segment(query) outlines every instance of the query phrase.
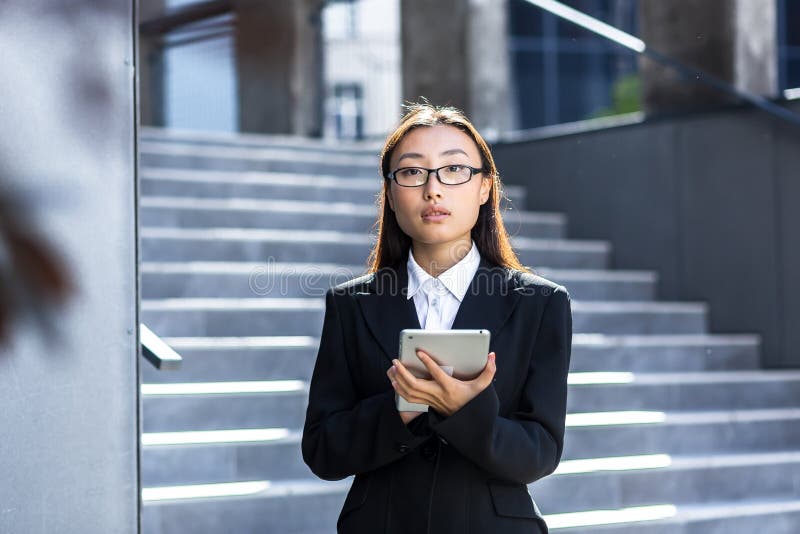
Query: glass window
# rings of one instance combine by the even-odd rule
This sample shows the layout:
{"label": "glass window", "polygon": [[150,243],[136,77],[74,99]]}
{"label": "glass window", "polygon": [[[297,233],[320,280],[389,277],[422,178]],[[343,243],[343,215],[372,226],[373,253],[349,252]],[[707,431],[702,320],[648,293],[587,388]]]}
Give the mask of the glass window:
{"label": "glass window", "polygon": [[800,47],[800,3],[796,0],[788,0],[783,2],[785,11],[783,15],[784,17],[786,28],[785,44],[789,46]]}
{"label": "glass window", "polygon": [[522,0],[511,0],[508,7],[509,11],[509,31],[512,36],[518,35],[523,36],[542,36],[542,25],[543,11]]}
{"label": "glass window", "polygon": [[546,104],[544,96],[543,73],[543,57],[541,53],[523,52],[515,54],[513,58],[513,67],[516,73],[516,80],[517,100],[519,112],[519,128],[528,128],[545,124],[545,108]]}
{"label": "glass window", "polygon": [[788,60],[786,63],[786,88],[795,88],[800,87],[800,57]]}

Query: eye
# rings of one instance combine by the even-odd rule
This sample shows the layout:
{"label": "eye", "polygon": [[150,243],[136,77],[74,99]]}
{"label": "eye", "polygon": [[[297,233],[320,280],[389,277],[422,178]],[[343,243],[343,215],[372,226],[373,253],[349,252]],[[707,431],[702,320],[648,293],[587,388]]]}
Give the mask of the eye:
{"label": "eye", "polygon": [[466,167],[465,165],[455,164],[454,165],[450,165],[447,167],[447,171],[450,172],[457,173],[463,171]]}
{"label": "eye", "polygon": [[413,168],[406,168],[398,170],[397,173],[401,176],[414,176],[418,175],[421,171],[420,169],[411,167]]}

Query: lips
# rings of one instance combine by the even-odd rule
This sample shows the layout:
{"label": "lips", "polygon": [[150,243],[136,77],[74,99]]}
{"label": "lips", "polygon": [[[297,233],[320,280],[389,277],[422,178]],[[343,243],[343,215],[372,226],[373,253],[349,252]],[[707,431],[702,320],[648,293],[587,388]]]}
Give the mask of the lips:
{"label": "lips", "polygon": [[433,206],[425,209],[422,213],[422,218],[440,218],[451,214],[447,209],[437,206]]}

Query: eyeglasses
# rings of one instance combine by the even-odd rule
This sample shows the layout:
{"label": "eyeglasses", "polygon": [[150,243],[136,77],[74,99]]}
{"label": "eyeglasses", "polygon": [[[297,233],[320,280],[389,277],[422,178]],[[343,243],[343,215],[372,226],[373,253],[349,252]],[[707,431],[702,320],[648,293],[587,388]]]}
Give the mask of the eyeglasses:
{"label": "eyeglasses", "polygon": [[389,173],[385,178],[392,179],[400,186],[407,187],[417,187],[426,184],[431,173],[435,173],[440,183],[447,185],[457,185],[468,182],[474,174],[486,172],[486,168],[477,168],[462,164],[453,164],[434,169],[430,169],[419,167],[407,167],[401,168]]}

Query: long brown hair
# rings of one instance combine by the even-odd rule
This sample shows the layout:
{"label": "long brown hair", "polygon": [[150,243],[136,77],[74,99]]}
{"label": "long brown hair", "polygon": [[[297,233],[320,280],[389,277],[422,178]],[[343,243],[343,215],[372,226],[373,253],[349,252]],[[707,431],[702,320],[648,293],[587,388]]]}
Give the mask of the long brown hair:
{"label": "long brown hair", "polygon": [[500,203],[503,192],[500,176],[488,145],[462,111],[450,106],[434,106],[426,101],[405,106],[407,111],[394,131],[387,137],[380,155],[380,171],[383,178],[383,188],[377,202],[379,216],[373,228],[377,227],[377,238],[367,261],[369,274],[387,266],[397,266],[407,258],[407,254],[412,242],[410,237],[399,226],[395,214],[388,205],[387,196],[391,183],[388,177],[391,157],[396,147],[406,134],[415,128],[442,125],[454,126],[469,135],[479,148],[483,167],[492,181],[489,198],[480,208],[477,220],[471,231],[471,235],[481,256],[494,265],[531,272],[529,268],[522,265],[512,247],[502,219]]}

